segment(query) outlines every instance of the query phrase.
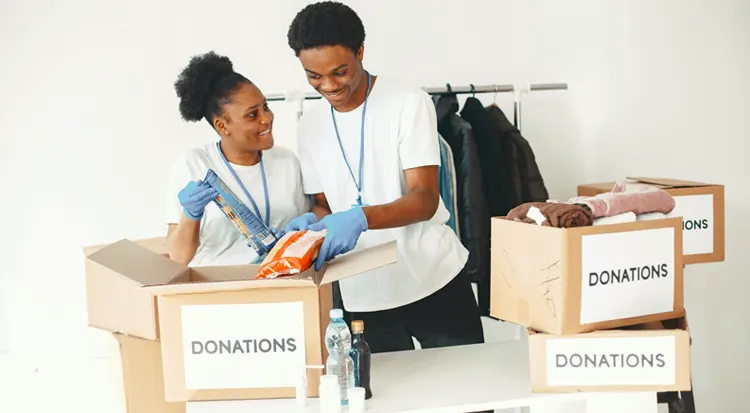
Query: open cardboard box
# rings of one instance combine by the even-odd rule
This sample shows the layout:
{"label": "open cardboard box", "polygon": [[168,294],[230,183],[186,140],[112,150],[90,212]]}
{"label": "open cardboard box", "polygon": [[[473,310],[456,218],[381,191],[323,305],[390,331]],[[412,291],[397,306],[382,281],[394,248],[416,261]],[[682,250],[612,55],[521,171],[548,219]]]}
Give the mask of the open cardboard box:
{"label": "open cardboard box", "polygon": [[676,318],[659,322],[653,322],[619,329],[569,335],[551,335],[528,329],[532,391],[539,393],[568,392],[639,391],[691,391],[690,334],[686,317],[684,312]]}
{"label": "open cardboard box", "polygon": [[672,318],[680,314],[684,309],[683,298],[682,227],[680,218],[564,229],[511,221],[495,216],[492,220],[491,247],[491,303],[490,314],[494,317],[553,334],[571,334],[613,328]]}
{"label": "open cardboard box", "polygon": [[[662,178],[652,178],[638,177],[628,179],[628,186],[637,185],[644,185],[653,186],[664,190],[673,196],[676,204],[674,209],[668,217],[683,217],[683,245],[684,263],[689,264],[725,261],[725,221],[724,186],[699,182]],[[611,191],[615,182],[602,183],[584,184],[578,186],[578,196],[592,196]]]}
{"label": "open cardboard box", "polygon": [[104,329],[161,341],[166,401],[170,402],[294,397],[296,386],[302,374],[306,373],[308,396],[317,397],[319,378],[323,371],[304,367],[324,365],[325,357],[324,333],[332,304],[332,283],[397,261],[396,241],[344,255],[331,261],[318,273],[312,268],[296,276],[274,279],[254,280],[259,265],[200,267],[188,268],[130,240],[122,240],[97,251],[87,257],[87,279],[90,325]]}

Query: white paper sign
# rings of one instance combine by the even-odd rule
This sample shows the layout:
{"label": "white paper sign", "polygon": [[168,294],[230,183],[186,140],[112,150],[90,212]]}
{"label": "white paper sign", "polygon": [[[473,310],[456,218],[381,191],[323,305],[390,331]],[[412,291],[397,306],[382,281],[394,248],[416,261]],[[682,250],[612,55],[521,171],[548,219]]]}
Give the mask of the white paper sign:
{"label": "white paper sign", "polygon": [[605,234],[587,235],[582,237],[582,282],[580,324],[585,324],[647,315],[672,311],[674,303],[674,228],[661,228],[655,229]]}
{"label": "white paper sign", "polygon": [[676,384],[675,336],[658,336],[653,337],[591,338],[564,338],[547,340],[546,349],[546,359],[547,385],[552,386],[602,386],[625,385],[667,386]]}
{"label": "white paper sign", "polygon": [[185,385],[188,390],[212,389],[294,387],[297,383],[298,377],[306,361],[303,303],[299,302],[278,303],[191,305],[182,306],[183,349],[185,374]]}
{"label": "white paper sign", "polygon": [[714,198],[713,194],[675,196],[675,207],[668,217],[683,217],[683,254],[688,255],[710,253],[714,253]]}

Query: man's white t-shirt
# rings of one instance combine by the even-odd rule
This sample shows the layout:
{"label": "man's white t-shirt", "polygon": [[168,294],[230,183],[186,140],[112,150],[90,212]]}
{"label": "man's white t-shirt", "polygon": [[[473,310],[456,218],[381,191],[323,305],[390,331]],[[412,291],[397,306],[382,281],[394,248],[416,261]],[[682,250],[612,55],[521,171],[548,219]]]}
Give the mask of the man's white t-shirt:
{"label": "man's white t-shirt", "polygon": [[[280,229],[291,219],[308,211],[312,205],[310,199],[303,191],[299,162],[295,154],[289,149],[277,146],[263,153],[263,163],[266,175],[270,208],[270,226]],[[211,202],[206,208],[200,226],[199,247],[189,266],[240,265],[253,263],[258,257],[253,248],[249,247],[246,240],[215,203]],[[216,142],[189,150],[175,163],[169,181],[166,204],[166,224],[177,224],[184,211],[178,200],[178,193],[192,180],[203,180],[209,168],[213,170],[245,205],[254,213],[254,207],[222,159]],[[231,164],[233,169],[255,201],[261,214],[261,218],[265,223],[266,215],[266,205],[260,163],[252,166]]]}
{"label": "man's white t-shirt", "polygon": [[[454,232],[446,224],[449,214],[441,200],[437,211],[430,220],[399,228],[367,231],[360,236],[355,251],[396,240],[398,247],[398,263],[339,281],[345,308],[349,311],[366,312],[396,308],[422,299],[441,289],[461,271],[467,261],[468,253]],[[428,94],[420,89],[377,77],[367,102],[365,126],[362,201],[366,206],[390,203],[407,194],[403,170],[430,165],[440,165],[439,141],[435,107]],[[342,145],[352,173],[348,169],[336,136],[329,102],[321,101],[303,115],[298,125],[298,149],[305,194],[324,193],[332,212],[344,211],[355,205],[358,193],[351,174],[359,180],[361,125],[363,105],[353,111],[342,113],[334,111]]]}

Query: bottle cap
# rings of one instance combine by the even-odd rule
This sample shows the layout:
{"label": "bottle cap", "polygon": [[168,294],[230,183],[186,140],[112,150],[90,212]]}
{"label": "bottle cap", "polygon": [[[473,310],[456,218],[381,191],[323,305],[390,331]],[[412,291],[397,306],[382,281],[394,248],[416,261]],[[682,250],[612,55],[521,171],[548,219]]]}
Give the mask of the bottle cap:
{"label": "bottle cap", "polygon": [[335,318],[343,318],[343,310],[341,309],[331,309],[330,312],[330,316],[332,319]]}
{"label": "bottle cap", "polygon": [[339,379],[337,375],[329,374],[325,374],[320,377],[320,385],[322,386],[326,386],[333,385],[333,386],[338,388],[339,384]]}
{"label": "bottle cap", "polygon": [[349,410],[350,413],[364,413],[366,409],[365,408],[365,389],[361,387],[352,387],[347,390],[347,394]]}
{"label": "bottle cap", "polygon": [[363,332],[364,330],[364,324],[363,320],[353,320],[351,323],[352,331],[355,332]]}
{"label": "bottle cap", "polygon": [[303,407],[307,405],[307,401],[306,399],[307,395],[306,376],[306,371],[303,369],[299,377],[298,378],[298,382],[296,388],[296,395],[295,393],[297,404],[298,406]]}

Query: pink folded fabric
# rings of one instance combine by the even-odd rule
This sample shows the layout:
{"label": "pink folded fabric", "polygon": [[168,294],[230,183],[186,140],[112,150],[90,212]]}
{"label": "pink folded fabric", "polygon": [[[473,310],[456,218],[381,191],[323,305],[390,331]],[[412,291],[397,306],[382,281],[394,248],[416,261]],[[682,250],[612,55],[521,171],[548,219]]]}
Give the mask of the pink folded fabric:
{"label": "pink folded fabric", "polygon": [[663,190],[655,187],[649,187],[647,190],[641,187],[636,191],[627,191],[627,182],[619,181],[614,186],[611,192],[599,194],[592,197],[576,197],[569,200],[565,203],[584,205],[590,209],[594,218],[607,217],[632,212],[637,215],[647,213],[658,212],[666,214],[672,211],[676,205],[674,199],[670,194]]}

